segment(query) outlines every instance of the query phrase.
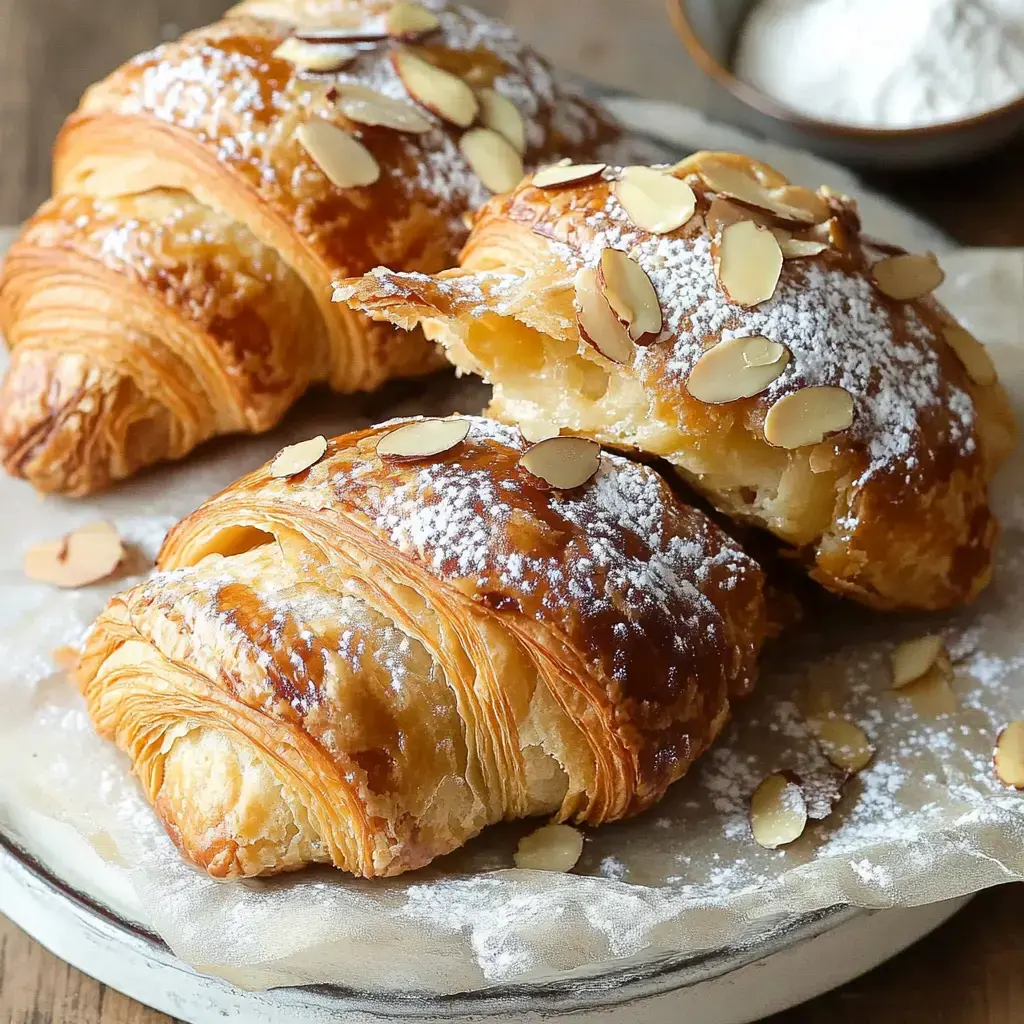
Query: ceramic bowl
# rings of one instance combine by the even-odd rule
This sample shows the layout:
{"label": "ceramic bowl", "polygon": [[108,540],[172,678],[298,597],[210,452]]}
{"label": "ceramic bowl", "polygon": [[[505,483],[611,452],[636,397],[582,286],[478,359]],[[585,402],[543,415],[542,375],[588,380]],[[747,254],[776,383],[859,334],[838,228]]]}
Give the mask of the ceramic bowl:
{"label": "ceramic bowl", "polygon": [[856,127],[811,118],[795,111],[736,77],[731,70],[732,55],[741,25],[756,0],[667,0],[669,15],[690,56],[708,80],[710,114],[793,147],[805,149],[844,164],[879,169],[920,169],[967,161],[1001,145],[1024,130],[1024,98],[975,116],[933,126],[905,129],[879,129]]}

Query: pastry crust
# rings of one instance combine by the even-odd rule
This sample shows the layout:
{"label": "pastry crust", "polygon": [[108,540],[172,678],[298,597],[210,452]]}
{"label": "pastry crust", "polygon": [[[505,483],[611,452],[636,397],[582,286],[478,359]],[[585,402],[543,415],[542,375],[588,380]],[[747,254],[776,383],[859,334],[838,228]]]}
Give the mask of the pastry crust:
{"label": "pastry crust", "polygon": [[[342,392],[371,390],[390,378],[426,373],[443,365],[443,357],[418,333],[403,336],[329,300],[332,282],[383,262],[402,269],[436,271],[451,265],[467,235],[463,214],[490,195],[459,151],[460,129],[416,104],[393,68],[391,39],[362,44],[354,59],[336,73],[303,72],[274,51],[297,27],[369,24],[390,6],[390,0],[333,0],[313,3],[242,3],[221,21],[140,55],[88,90],[55,142],[53,198],[29,223],[0,272],[0,326],[14,352],[0,398],[0,454],[8,472],[26,477],[42,490],[84,495],[153,462],[182,456],[205,438],[230,432],[266,430],[309,384],[321,381]],[[481,89],[492,86],[512,99],[526,127],[526,166],[618,143],[619,129],[593,106],[555,81],[546,65],[506,27],[467,9],[436,6],[441,28],[413,45],[421,55]],[[381,168],[375,184],[343,189],[332,184],[296,138],[297,128],[324,119],[357,138]],[[409,104],[430,121],[430,131],[415,133],[350,121],[337,106],[338,90],[355,86]]]}
{"label": "pastry crust", "polygon": [[395,424],[335,438],[320,461],[298,475],[275,479],[264,466],[211,499],[169,533],[155,577],[112,599],[86,640],[77,678],[98,731],[128,753],[153,805],[186,856],[218,877],[275,873],[320,860],[364,877],[399,874],[455,849],[493,821],[536,815],[594,825],[635,814],[657,801],[714,739],[728,716],[731,701],[749,692],[767,627],[761,570],[701,512],[682,505],[653,469],[604,453],[596,478],[570,492],[550,489],[518,465],[527,446],[517,429],[471,417],[468,438],[440,456],[405,462],[381,459],[375,445]]}
{"label": "pastry crust", "polygon": [[[537,188],[528,177],[512,194],[494,199],[480,211],[458,268],[433,277],[380,269],[337,290],[339,301],[406,327],[420,325],[443,345],[459,370],[480,374],[495,385],[490,413],[505,421],[548,424],[616,446],[664,457],[723,512],[771,531],[788,544],[822,585],[879,608],[940,608],[973,599],[989,580],[998,526],[988,507],[987,484],[1015,441],[1016,425],[1000,383],[976,383],[945,338],[944,329],[956,322],[932,296],[901,302],[884,295],[872,278],[874,263],[899,251],[863,238],[852,199],[788,188],[784,178],[768,166],[731,154],[697,154],[670,171],[693,186],[697,211],[683,227],[661,236],[637,228],[614,194],[620,169],[567,188]],[[606,247],[631,254],[654,284],[663,317],[662,334],[651,344],[639,344],[627,365],[612,362],[580,336],[573,283],[579,268],[596,266]],[[745,219],[803,240],[827,243],[820,254],[786,259],[771,299],[746,309],[729,300],[718,280],[722,228]],[[693,398],[686,383],[699,357],[724,339],[757,335],[788,347],[790,359],[778,377],[755,396],[713,405]],[[812,385],[844,388],[853,398],[851,427],[791,450],[765,440],[766,414],[779,399]],[[818,225],[799,224],[734,199],[726,203],[700,175],[707,166],[737,170],[764,193],[824,210]]]}

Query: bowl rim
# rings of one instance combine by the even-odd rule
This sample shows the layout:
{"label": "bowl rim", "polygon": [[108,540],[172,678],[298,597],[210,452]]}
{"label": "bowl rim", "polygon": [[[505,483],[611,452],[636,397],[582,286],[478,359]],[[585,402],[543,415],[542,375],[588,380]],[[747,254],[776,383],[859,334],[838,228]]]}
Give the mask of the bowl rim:
{"label": "bowl rim", "polygon": [[691,22],[686,10],[687,0],[666,0],[667,12],[671,23],[690,55],[704,73],[745,105],[761,113],[814,134],[878,142],[943,137],[1001,120],[1011,113],[1018,112],[1024,119],[1024,95],[999,106],[967,117],[935,124],[902,128],[878,128],[833,122],[805,114],[777,100],[735,75],[729,67],[723,64],[706,48]]}

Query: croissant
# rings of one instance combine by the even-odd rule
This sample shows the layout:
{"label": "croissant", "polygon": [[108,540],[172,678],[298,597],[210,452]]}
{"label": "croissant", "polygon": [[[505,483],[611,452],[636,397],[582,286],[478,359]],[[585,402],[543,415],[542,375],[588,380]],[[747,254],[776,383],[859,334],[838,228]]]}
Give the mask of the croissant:
{"label": "croissant", "polygon": [[452,265],[467,234],[463,212],[520,178],[523,166],[618,144],[620,130],[593,106],[554,80],[548,67],[504,26],[465,8],[365,0],[251,2],[237,6],[224,20],[135,58],[88,91],[58,137],[54,154],[54,195],[29,222],[0,270],[0,326],[13,352],[0,393],[0,455],[7,470],[43,490],[85,495],[159,460],[180,458],[205,439],[230,432],[268,430],[309,385],[323,381],[342,393],[373,389],[390,378],[427,373],[444,360],[419,334],[401,335],[330,301],[331,282],[381,264],[430,272]]}
{"label": "croissant", "polygon": [[595,825],[635,814],[657,801],[715,739],[735,699],[749,692],[768,627],[761,569],[701,512],[682,504],[656,472],[575,437],[526,444],[518,430],[485,419],[460,417],[444,420],[410,420],[294,447],[213,498],[170,531],[155,576],[111,600],[85,641],[76,676],[97,729],[129,755],[149,799],[185,856],[217,878],[270,874],[321,861],[363,877],[401,874],[457,848],[492,822],[537,815]]}
{"label": "croissant", "polygon": [[480,374],[495,385],[489,413],[500,419],[591,436],[606,444],[663,456],[720,511],[775,533],[823,586],[876,607],[936,609],[971,600],[989,581],[998,526],[988,506],[987,485],[1016,440],[1011,408],[986,351],[930,294],[943,278],[935,257],[909,254],[863,237],[852,199],[792,186],[771,167],[731,154],[699,153],[672,168],[568,166],[545,169],[479,211],[459,268],[431,277],[380,270],[338,288],[336,297],[354,308],[410,328],[421,323],[461,371]]}

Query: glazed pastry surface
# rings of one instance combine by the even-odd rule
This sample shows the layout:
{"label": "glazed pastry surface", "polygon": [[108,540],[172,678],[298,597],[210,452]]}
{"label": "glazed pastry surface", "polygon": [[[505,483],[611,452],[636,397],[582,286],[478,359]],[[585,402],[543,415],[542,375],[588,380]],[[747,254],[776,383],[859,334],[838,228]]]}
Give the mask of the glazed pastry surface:
{"label": "glazed pastry surface", "polygon": [[439,456],[409,461],[383,459],[375,446],[394,424],[335,438],[320,461],[294,476],[278,479],[265,466],[215,496],[170,532],[155,577],[112,599],[87,638],[77,677],[96,727],[130,756],[148,797],[186,857],[219,878],[271,874],[322,861],[367,878],[415,869],[458,847],[491,822],[534,815],[593,825],[633,815],[657,801],[714,739],[728,717],[731,702],[750,690],[767,627],[761,572],[754,562],[700,512],[681,504],[654,470],[605,452],[595,477],[573,491],[555,491],[518,464],[528,446],[515,428],[472,417],[467,438]]}
{"label": "glazed pastry surface", "polygon": [[[1005,393],[993,374],[971,374],[946,337],[956,322],[931,294],[908,300],[891,299],[874,280],[876,264],[900,251],[862,237],[854,201],[833,194],[793,188],[772,168],[733,154],[697,154],[665,172],[691,185],[696,209],[685,225],[662,235],[637,227],[617,197],[621,168],[560,188],[537,188],[529,177],[513,193],[492,199],[479,213],[459,267],[433,277],[379,269],[338,289],[336,297],[355,308],[407,327],[422,325],[461,370],[480,374],[495,385],[490,413],[505,421],[544,425],[596,438],[602,443],[662,456],[722,511],[775,533],[826,587],[880,608],[940,608],[973,599],[990,578],[998,526],[988,507],[987,484],[1014,443],[1016,428]],[[609,358],[580,334],[575,280],[581,269],[595,268],[609,248],[629,255],[652,283],[663,321],[659,336],[638,342],[625,362]],[[733,302],[719,280],[725,228],[747,220],[779,238],[807,244],[808,255],[785,258],[770,298],[749,306]],[[783,349],[785,368],[756,394],[713,404],[690,394],[691,375],[699,359],[722,342],[758,336]],[[810,386],[843,389],[852,408],[852,424],[789,449],[766,439],[766,417],[778,401]],[[781,199],[819,212],[813,222],[798,222],[714,189],[701,175],[708,165],[743,176],[764,205]],[[985,370],[985,352],[975,341],[973,350]]]}
{"label": "glazed pastry surface", "polygon": [[[444,364],[436,349],[418,334],[402,335],[330,301],[331,282],[382,264],[434,272],[452,265],[468,231],[462,216],[491,196],[459,147],[464,130],[413,100],[392,62],[400,46],[461,78],[478,92],[491,88],[511,102],[523,126],[526,166],[617,144],[620,131],[593,106],[556,82],[547,66],[506,27],[465,8],[431,3],[441,27],[411,42],[380,39],[353,44],[351,60],[335,72],[306,71],[277,52],[293,32],[378,24],[390,0],[327,0],[318,3],[256,2],[239,4],[221,21],[140,55],[88,90],[55,142],[54,196],[29,222],[0,271],[0,326],[13,353],[0,394],[0,456],[9,473],[25,477],[41,490],[85,495],[156,461],[181,457],[203,440],[230,432],[267,430],[310,383],[324,382],[342,392],[371,390],[390,378],[426,373]],[[359,141],[379,167],[379,179],[369,185],[337,187],[298,140],[300,126],[326,120]],[[339,96],[383,97],[426,119],[428,131],[414,132],[353,120],[340,111]]]}

